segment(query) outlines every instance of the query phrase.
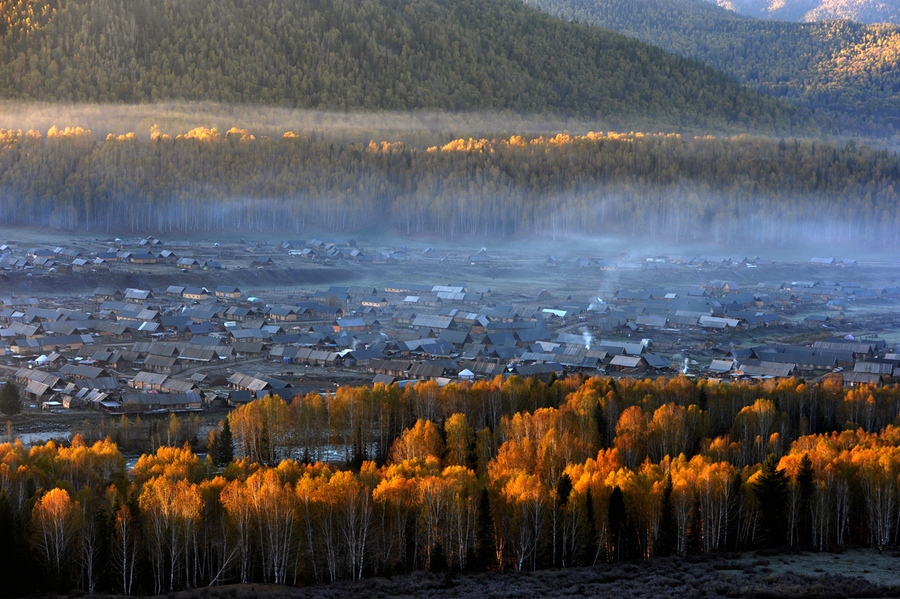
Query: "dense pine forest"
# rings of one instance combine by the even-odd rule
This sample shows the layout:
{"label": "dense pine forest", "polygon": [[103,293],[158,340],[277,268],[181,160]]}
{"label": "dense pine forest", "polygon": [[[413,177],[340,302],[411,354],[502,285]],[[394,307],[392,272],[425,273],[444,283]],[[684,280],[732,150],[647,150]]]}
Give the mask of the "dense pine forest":
{"label": "dense pine forest", "polygon": [[204,100],[338,110],[349,109],[506,109],[521,112],[554,112],[606,116],[652,115],[671,126],[736,124],[767,129],[785,128],[800,120],[795,110],[739,86],[733,80],[692,60],[669,55],[655,47],[591,26],[567,23],[513,0],[369,0],[362,2],[270,2],[264,11],[246,0],[182,0],[121,2],[113,0],[29,0],[5,4],[0,28],[0,97],[57,102],[146,102],[164,99]]}
{"label": "dense pine forest", "polygon": [[275,139],[235,129],[224,133],[201,128],[173,137],[156,132],[146,141],[129,134],[99,141],[87,130],[51,130],[46,134],[5,131],[0,137],[0,223],[96,231],[188,232],[227,231],[303,232],[308,227],[343,232],[377,224],[407,233],[498,236],[539,235],[555,238],[567,235],[606,233],[721,242],[752,241],[789,244],[798,240],[836,242],[865,240],[874,247],[900,243],[900,159],[896,154],[851,143],[841,146],[821,142],[754,138],[687,138],[676,135],[613,134],[472,140],[449,139],[432,147],[412,147],[398,142],[338,143],[287,134]]}
{"label": "dense pine forest", "polygon": [[[761,547],[830,548],[896,545],[900,531],[898,474],[900,470],[900,387],[846,389],[837,384],[791,380],[728,384],[684,379],[620,380],[572,377],[546,382],[516,377],[440,386],[431,381],[400,387],[341,388],[332,396],[266,397],[235,410],[210,434],[208,458],[201,461],[189,446],[161,448],[140,458],[128,473],[115,441],[127,443],[148,426],[122,417],[75,437],[70,446],[0,444],[0,528],[5,536],[0,564],[9,592],[23,594],[39,589],[155,593],[229,582],[318,583],[426,569],[465,571],[579,566],[668,555],[705,554]],[[174,417],[150,427],[171,443],[180,443],[181,423]]]}
{"label": "dense pine forest", "polygon": [[559,16],[605,27],[645,41],[680,55],[689,56],[726,73],[754,89],[828,114],[836,125],[857,127],[874,132],[884,133],[900,126],[897,116],[900,112],[900,27],[893,25],[868,25],[846,21],[798,23],[752,19],[721,9],[702,0],[526,0],[532,5]]}

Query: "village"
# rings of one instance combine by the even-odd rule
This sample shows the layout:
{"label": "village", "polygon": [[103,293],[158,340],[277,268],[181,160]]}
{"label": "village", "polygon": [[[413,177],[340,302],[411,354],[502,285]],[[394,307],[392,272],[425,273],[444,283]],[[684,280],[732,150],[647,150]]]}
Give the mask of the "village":
{"label": "village", "polygon": [[[892,384],[900,359],[889,338],[876,331],[892,331],[900,287],[880,284],[876,271],[850,260],[817,257],[796,265],[762,258],[647,256],[518,256],[486,251],[450,252],[428,247],[379,249],[348,240],[262,242],[164,241],[149,236],[139,239],[90,240],[53,248],[28,247],[21,243],[0,245],[0,369],[20,386],[27,406],[53,411],[94,411],[107,414],[162,413],[228,409],[270,394],[288,398],[309,393],[332,394],[338,385],[406,385],[435,380],[438,385],[501,376],[560,378],[571,375],[626,377],[686,376],[723,380],[783,378],[828,379],[847,386]],[[287,269],[300,273],[349,272],[351,281],[390,281],[376,284],[298,286],[296,281],[262,287],[228,283],[263,270],[276,277]],[[803,280],[769,279],[793,270],[820,276]],[[533,281],[508,281],[512,268],[533,273]],[[131,280],[148,283],[140,288],[116,285]]]}

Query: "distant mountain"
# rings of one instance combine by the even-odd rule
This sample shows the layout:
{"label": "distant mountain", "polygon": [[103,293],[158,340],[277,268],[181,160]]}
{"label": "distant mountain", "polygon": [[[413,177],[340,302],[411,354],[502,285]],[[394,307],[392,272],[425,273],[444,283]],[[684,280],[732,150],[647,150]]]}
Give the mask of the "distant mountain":
{"label": "distant mountain", "polygon": [[678,125],[735,125],[787,128],[798,120],[798,111],[749,90],[710,68],[608,30],[562,21],[514,0],[269,0],[264,8],[251,0],[128,0],[26,0],[1,5],[0,31],[0,97],[57,101],[137,102],[176,99],[268,104],[327,109],[484,109],[588,115],[599,118],[617,117]]}
{"label": "distant mountain", "polygon": [[695,58],[762,92],[812,108],[837,113],[837,118],[868,126],[881,127],[886,123],[900,128],[900,27],[889,25],[867,25],[851,22],[794,23],[748,18],[717,7],[703,0],[525,0],[530,4],[567,19],[599,25],[657,45],[671,52]]}
{"label": "distant mountain", "polygon": [[758,18],[805,22],[841,19],[871,24],[885,23],[900,24],[900,4],[895,0],[707,0],[721,7],[746,15]]}

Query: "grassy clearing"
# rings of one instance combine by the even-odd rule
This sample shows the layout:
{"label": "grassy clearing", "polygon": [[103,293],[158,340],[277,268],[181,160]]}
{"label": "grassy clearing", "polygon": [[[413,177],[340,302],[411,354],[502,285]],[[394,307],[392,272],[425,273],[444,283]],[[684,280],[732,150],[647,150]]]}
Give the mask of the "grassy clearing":
{"label": "grassy clearing", "polygon": [[224,586],[169,594],[164,597],[175,599],[212,599],[331,598],[335,599],[404,597],[415,598],[539,598],[601,597],[605,599],[714,597],[745,598],[769,597],[815,599],[847,597],[900,597],[896,574],[900,554],[861,549],[838,554],[824,553],[770,554],[719,554],[708,556],[691,555],[685,558],[659,558],[644,562],[631,562],[586,568],[541,571],[532,573],[512,572],[472,574],[435,574],[424,572],[386,578],[371,578],[360,581],[302,588],[292,588],[261,584]]}

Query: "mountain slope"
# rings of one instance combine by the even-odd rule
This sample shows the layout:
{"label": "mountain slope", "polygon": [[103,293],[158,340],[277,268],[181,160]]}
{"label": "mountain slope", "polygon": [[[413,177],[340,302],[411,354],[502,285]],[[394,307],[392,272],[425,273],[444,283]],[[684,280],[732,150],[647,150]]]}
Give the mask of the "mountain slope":
{"label": "mountain slope", "polygon": [[841,19],[873,24],[882,23],[900,24],[900,8],[894,0],[707,0],[725,8],[746,15],[758,18],[808,22]]}
{"label": "mountain slope", "polygon": [[271,0],[263,11],[251,0],[32,0],[6,6],[1,33],[0,95],[10,98],[66,101],[137,102],[174,98],[335,109],[508,109],[527,112],[550,111],[598,116],[651,117],[673,124],[741,123],[756,126],[790,126],[798,111],[749,91],[712,69],[615,33],[561,21],[514,0],[308,0]]}
{"label": "mountain slope", "polygon": [[744,83],[766,93],[810,107],[849,114],[856,120],[869,120],[876,123],[891,122],[900,125],[896,118],[900,111],[900,28],[886,25],[876,26],[849,22],[797,23],[751,19],[717,7],[702,0],[525,0],[552,14],[605,27],[657,45],[669,51],[695,58],[727,73]]}

